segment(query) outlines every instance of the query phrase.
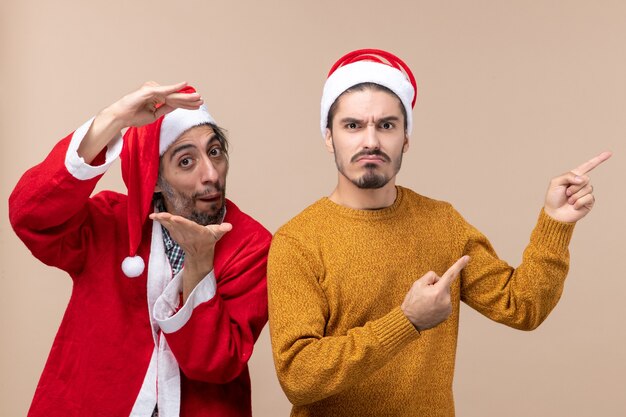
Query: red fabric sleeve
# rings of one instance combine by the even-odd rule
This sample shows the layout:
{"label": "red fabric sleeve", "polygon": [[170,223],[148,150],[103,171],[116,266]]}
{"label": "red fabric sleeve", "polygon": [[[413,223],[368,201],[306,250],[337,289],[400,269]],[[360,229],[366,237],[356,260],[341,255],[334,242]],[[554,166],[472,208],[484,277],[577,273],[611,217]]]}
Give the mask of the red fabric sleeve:
{"label": "red fabric sleeve", "polygon": [[[93,234],[90,227],[92,214],[103,209],[89,199],[101,175],[89,180],[80,180],[72,176],[65,167],[65,159],[72,133],[55,145],[45,160],[27,171],[18,182],[9,198],[9,217],[12,226],[18,236],[38,259],[45,263],[62,269],[74,276],[83,269],[85,259],[85,250]],[[93,162],[96,163],[104,158],[105,151]]]}

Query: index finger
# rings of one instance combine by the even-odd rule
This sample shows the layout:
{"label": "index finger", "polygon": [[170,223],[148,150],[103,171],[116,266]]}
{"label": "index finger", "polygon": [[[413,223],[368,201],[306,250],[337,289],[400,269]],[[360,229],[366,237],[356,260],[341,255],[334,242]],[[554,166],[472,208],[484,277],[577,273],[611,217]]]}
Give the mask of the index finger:
{"label": "index finger", "polygon": [[160,94],[167,95],[177,92],[183,88],[187,85],[187,82],[179,82],[179,83],[168,85],[158,85],[158,84],[151,86],[153,87],[155,92]]}
{"label": "index finger", "polygon": [[459,275],[461,271],[468,263],[470,258],[467,254],[459,259],[443,274],[441,278],[437,283],[438,284],[444,282],[440,285],[445,285],[449,287],[452,283]]}
{"label": "index finger", "polygon": [[570,171],[577,175],[584,175],[592,170],[602,163],[607,160],[612,156],[611,152],[606,151],[591,159]]}

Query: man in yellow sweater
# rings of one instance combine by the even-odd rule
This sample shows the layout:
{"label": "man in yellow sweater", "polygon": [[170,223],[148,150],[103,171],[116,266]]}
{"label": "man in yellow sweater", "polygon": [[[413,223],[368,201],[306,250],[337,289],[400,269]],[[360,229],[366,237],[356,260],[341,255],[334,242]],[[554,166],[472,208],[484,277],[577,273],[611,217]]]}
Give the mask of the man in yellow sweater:
{"label": "man in yellow sweater", "polygon": [[412,126],[412,112],[417,90],[411,71],[398,57],[381,50],[358,50],[343,56],[332,68],[322,95],[321,128],[327,147],[334,155],[338,171],[338,183],[332,194],[317,201],[277,231],[271,246],[268,264],[269,314],[274,358],[279,380],[293,407],[291,416],[455,416],[452,389],[460,300],[493,320],[518,329],[533,330],[544,320],[559,300],[569,264],[568,246],[575,222],[585,216],[595,204],[588,172],[611,156],[607,151],[551,181],[543,207],[520,266],[515,269],[497,257],[487,239],[461,217],[450,204],[428,198],[395,184]]}

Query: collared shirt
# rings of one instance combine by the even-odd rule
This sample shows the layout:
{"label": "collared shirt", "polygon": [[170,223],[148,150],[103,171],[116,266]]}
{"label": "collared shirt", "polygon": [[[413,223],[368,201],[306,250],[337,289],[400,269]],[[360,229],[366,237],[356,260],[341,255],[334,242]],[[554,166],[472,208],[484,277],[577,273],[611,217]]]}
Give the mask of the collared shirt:
{"label": "collared shirt", "polygon": [[[182,268],[184,264],[184,252],[181,246],[171,238],[169,231],[162,225],[161,225],[163,240],[166,253],[172,269],[172,275],[175,276]],[[155,193],[153,199],[156,211],[159,212],[164,212],[166,211],[163,198],[160,193]]]}
{"label": "collared shirt", "polygon": [[163,226],[161,226],[163,235],[163,239],[166,253],[172,269],[172,276],[176,275],[182,268],[184,263],[184,252],[181,246],[171,238],[169,231]]}

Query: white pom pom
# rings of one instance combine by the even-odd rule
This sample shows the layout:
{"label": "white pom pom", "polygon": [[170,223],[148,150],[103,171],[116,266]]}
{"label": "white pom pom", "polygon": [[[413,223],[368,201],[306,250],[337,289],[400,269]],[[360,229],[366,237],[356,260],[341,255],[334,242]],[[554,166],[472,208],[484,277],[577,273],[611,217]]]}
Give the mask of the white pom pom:
{"label": "white pom pom", "polygon": [[145,266],[143,259],[139,256],[132,257],[126,257],[122,263],[122,269],[124,273],[127,277],[132,278],[137,277],[143,273]]}

